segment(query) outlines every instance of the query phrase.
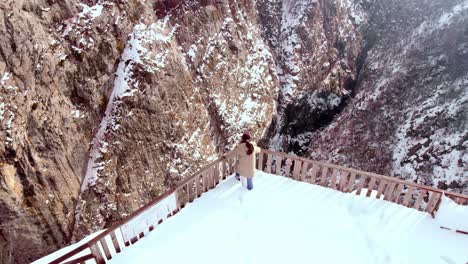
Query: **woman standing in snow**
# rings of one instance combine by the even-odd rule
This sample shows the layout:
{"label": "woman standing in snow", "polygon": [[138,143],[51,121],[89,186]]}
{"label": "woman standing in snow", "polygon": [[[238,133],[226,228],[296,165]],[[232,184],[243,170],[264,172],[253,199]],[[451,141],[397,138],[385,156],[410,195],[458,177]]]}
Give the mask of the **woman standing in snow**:
{"label": "woman standing in snow", "polygon": [[230,158],[238,156],[238,160],[237,173],[240,175],[241,181],[244,186],[247,185],[247,189],[250,190],[253,188],[253,184],[252,180],[255,175],[255,154],[260,153],[261,149],[253,142],[250,142],[251,138],[249,133],[245,132],[242,136],[239,144],[229,153],[224,155],[225,158]]}

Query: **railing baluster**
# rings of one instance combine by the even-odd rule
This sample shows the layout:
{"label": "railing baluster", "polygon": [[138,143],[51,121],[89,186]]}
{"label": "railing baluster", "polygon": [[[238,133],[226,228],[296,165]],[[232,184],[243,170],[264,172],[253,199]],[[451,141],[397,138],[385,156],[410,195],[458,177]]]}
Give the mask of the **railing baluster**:
{"label": "railing baluster", "polygon": [[441,198],[441,194],[434,192],[430,192],[431,196],[427,205],[426,212],[430,213],[432,215],[433,212],[439,199]]}
{"label": "railing baluster", "polygon": [[100,242],[105,255],[108,260],[112,259],[112,256],[106,241],[105,238],[106,237],[104,237],[99,240],[99,242]]}
{"label": "railing baluster", "polygon": [[379,182],[379,186],[378,191],[376,197],[377,199],[381,199],[380,198],[384,191],[387,184],[388,184],[386,180],[380,179]]}
{"label": "railing baluster", "polygon": [[302,167],[302,161],[298,160],[295,160],[295,162],[293,172],[293,178],[296,180],[300,180],[300,176]]}
{"label": "railing baluster", "polygon": [[112,242],[114,246],[116,253],[120,253],[121,251],[121,249],[117,238],[116,235],[115,231],[112,231],[110,234]]}
{"label": "railing baluster", "polygon": [[353,171],[353,173],[351,173],[350,179],[346,188],[346,192],[351,192],[353,191],[353,187],[355,183],[355,179],[356,175]]}
{"label": "railing baluster", "polygon": [[371,179],[369,183],[368,189],[366,195],[366,197],[370,197],[371,194],[375,186],[376,180],[376,178],[375,177],[371,177]]}
{"label": "railing baluster", "polygon": [[402,191],[404,187],[404,184],[398,184],[398,185],[394,193],[393,192],[393,196],[391,202],[393,202],[399,204],[400,204],[400,196]]}
{"label": "railing baluster", "polygon": [[302,165],[299,177],[299,181],[304,181],[306,180],[306,176],[309,168],[309,163],[307,162],[302,162]]}
{"label": "railing baluster", "polygon": [[281,171],[282,163],[282,156],[277,156],[276,159],[276,169],[275,174],[279,176],[281,176],[282,175]]}
{"label": "railing baluster", "polygon": [[224,158],[221,163],[222,163],[222,179],[226,179],[227,177],[227,170],[226,161]]}
{"label": "railing baluster", "polygon": [[316,180],[317,172],[319,168],[319,166],[318,165],[314,163],[312,167],[312,172],[310,182],[312,184],[316,184]]}
{"label": "railing baluster", "polygon": [[360,178],[356,192],[356,195],[360,195],[361,193],[361,191],[364,186],[365,182],[367,178],[367,176],[363,175],[359,175],[361,176]]}
{"label": "railing baluster", "polygon": [[266,173],[270,173],[272,172],[271,167],[272,169],[272,154],[268,154],[267,157],[266,172]]}
{"label": "railing baluster", "polygon": [[99,248],[97,245],[98,244],[93,243],[95,244],[90,245],[90,249],[93,256],[97,264],[105,264],[105,261]]}
{"label": "railing baluster", "polygon": [[415,188],[416,187],[410,186],[404,198],[402,205],[406,207],[408,207],[409,206],[409,202],[411,198]]}
{"label": "railing baluster", "polygon": [[285,177],[290,178],[292,177],[291,172],[292,159],[288,158],[287,157],[285,164]]}
{"label": "railing baluster", "polygon": [[395,183],[394,182],[390,182],[390,183],[387,188],[384,194],[384,200],[389,201],[391,201],[392,200],[393,192],[395,185]]}
{"label": "railing baluster", "polygon": [[424,197],[427,192],[426,190],[421,190],[416,201],[416,203],[415,203],[413,208],[417,209],[415,210],[420,210],[420,205]]}
{"label": "railing baluster", "polygon": [[188,193],[187,191],[188,196],[188,200],[189,202],[193,202],[194,198],[195,200],[194,187],[195,182],[194,180],[187,182],[187,187]]}
{"label": "railing baluster", "polygon": [[258,170],[263,171],[264,167],[263,169],[263,161],[264,153],[262,152],[261,151],[258,155],[258,162],[257,166]]}
{"label": "railing baluster", "polygon": [[336,181],[337,177],[338,169],[334,168],[336,169],[333,169],[333,171],[331,181],[331,188],[336,190]]}
{"label": "railing baluster", "polygon": [[321,180],[320,185],[326,187],[327,185],[328,171],[328,167],[324,166],[322,166]]}
{"label": "railing baluster", "polygon": [[208,175],[207,171],[203,171],[202,174],[203,188],[203,192],[207,192],[209,190],[208,181]]}
{"label": "railing baluster", "polygon": [[340,170],[340,173],[339,190],[343,192],[345,191],[345,187],[347,182],[347,179],[349,175],[349,173],[345,171]]}

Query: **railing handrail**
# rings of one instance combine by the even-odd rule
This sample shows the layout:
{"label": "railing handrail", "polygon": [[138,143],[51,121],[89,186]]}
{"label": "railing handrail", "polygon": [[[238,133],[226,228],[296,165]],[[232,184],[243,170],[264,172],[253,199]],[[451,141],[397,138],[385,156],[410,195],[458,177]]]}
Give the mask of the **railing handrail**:
{"label": "railing handrail", "polygon": [[265,153],[280,156],[287,158],[299,160],[314,164],[321,165],[331,168],[335,168],[341,170],[349,172],[376,178],[382,179],[393,182],[415,187],[429,191],[435,192],[440,194],[445,193],[446,195],[453,196],[459,198],[468,199],[468,195],[465,195],[451,192],[424,185],[419,184],[409,181],[400,179],[393,177],[382,175],[375,173],[363,171],[356,169],[342,166],[320,161],[313,160],[301,157],[283,153],[271,151],[271,150],[262,149],[262,152]]}

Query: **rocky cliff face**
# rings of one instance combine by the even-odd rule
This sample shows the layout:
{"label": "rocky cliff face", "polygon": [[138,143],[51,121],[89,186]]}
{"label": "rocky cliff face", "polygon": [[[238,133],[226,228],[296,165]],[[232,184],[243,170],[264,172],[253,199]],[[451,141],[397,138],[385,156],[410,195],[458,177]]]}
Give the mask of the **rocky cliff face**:
{"label": "rocky cliff face", "polygon": [[267,147],[404,178],[455,190],[467,190],[467,106],[466,21],[468,5],[465,1],[434,1],[424,5],[417,0],[402,2],[398,1],[246,0],[145,0],[81,1],[23,0],[0,2],[0,128],[0,262],[5,263],[27,263],[91,232],[109,226],[157,196],[164,190],[216,157],[235,143],[243,130],[248,130]]}
{"label": "rocky cliff face", "polygon": [[357,4],[364,8],[368,21],[364,31],[366,43],[362,67],[355,90],[355,97],[342,113],[325,129],[315,132],[309,150],[312,157],[349,165],[366,170],[390,175],[424,184],[454,191],[467,193],[468,189],[468,102],[467,33],[468,1],[433,1],[429,2],[413,1],[361,1]]}
{"label": "rocky cliff face", "polygon": [[[170,185],[187,176],[217,157],[218,153],[238,140],[237,136],[244,130],[250,130],[256,138],[260,138],[271,122],[278,93],[278,85],[273,58],[261,36],[261,32],[256,20],[256,12],[251,6],[253,2],[236,3],[231,1],[205,2],[194,1],[176,5],[162,16],[155,15],[145,18],[150,24],[138,23],[129,37],[118,68],[114,88],[115,96],[111,97],[104,121],[100,126],[104,131],[96,146],[98,152],[88,168],[87,180],[90,187],[84,186],[77,212],[77,220],[74,231],[77,238],[89,232],[112,224],[123,216],[134,211],[156,197]],[[99,167],[93,174],[88,174],[95,166]],[[157,3],[146,7],[154,9]],[[128,89],[120,89],[121,84]]]}

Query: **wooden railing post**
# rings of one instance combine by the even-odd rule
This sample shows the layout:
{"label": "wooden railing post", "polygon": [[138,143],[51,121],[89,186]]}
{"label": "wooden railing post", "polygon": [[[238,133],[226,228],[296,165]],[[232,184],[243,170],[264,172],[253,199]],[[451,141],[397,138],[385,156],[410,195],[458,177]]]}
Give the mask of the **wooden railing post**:
{"label": "wooden railing post", "polygon": [[272,154],[267,154],[267,160],[266,169],[266,173],[270,173],[272,172],[271,167],[272,169]]}
{"label": "wooden railing post", "polygon": [[336,190],[336,182],[338,171],[339,170],[335,168],[334,170],[333,168],[332,176],[330,184],[332,186],[330,186],[331,188]]}
{"label": "wooden railing post", "polygon": [[104,258],[101,253],[99,248],[96,243],[91,244],[93,245],[89,245],[91,252],[97,264],[105,264],[105,262]]}
{"label": "wooden railing post", "polygon": [[105,239],[105,237],[104,237],[99,240],[99,241],[103,249],[105,255],[107,259],[108,260],[112,259],[112,256],[110,252],[109,248]]}
{"label": "wooden railing post", "polygon": [[288,158],[287,157],[285,164],[285,177],[290,178],[292,177],[291,172],[292,159]]}
{"label": "wooden railing post", "polygon": [[116,235],[115,231],[112,231],[110,234],[112,242],[116,251],[116,253],[120,253],[121,251],[121,249],[117,238]]}
{"label": "wooden railing post", "polygon": [[226,160],[227,159],[223,159],[221,162],[222,169],[223,179],[223,180],[226,179],[227,175]]}
{"label": "wooden railing post", "polygon": [[328,171],[328,167],[324,166],[322,166],[321,180],[320,185],[326,187],[327,185]]}
{"label": "wooden railing post", "polygon": [[278,155],[276,157],[276,169],[275,174],[279,176],[283,175],[282,174],[281,172],[282,164],[282,157]]}
{"label": "wooden railing post", "polygon": [[316,184],[316,180],[317,174],[319,167],[318,165],[314,163],[312,168],[312,172],[310,182],[312,184]]}
{"label": "wooden railing post", "polygon": [[261,151],[258,155],[258,162],[257,166],[258,170],[262,171],[264,170],[263,165],[263,161],[264,153],[262,152]]}
{"label": "wooden railing post", "polygon": [[372,177],[369,183],[368,190],[366,194],[366,197],[370,197],[371,194],[375,185],[376,179],[375,177]]}
{"label": "wooden railing post", "polygon": [[306,179],[307,173],[308,175],[309,165],[311,165],[307,162],[302,162],[302,166],[299,177],[299,181],[305,181]]}

